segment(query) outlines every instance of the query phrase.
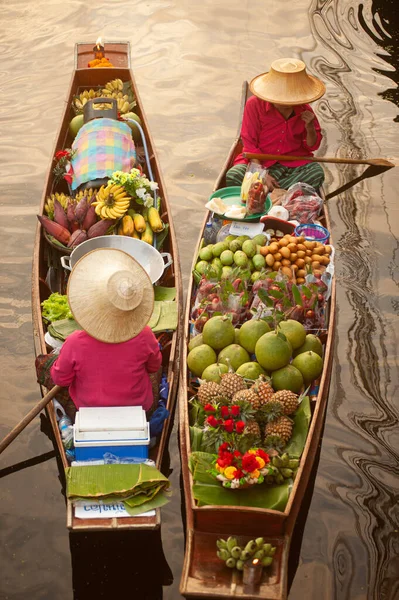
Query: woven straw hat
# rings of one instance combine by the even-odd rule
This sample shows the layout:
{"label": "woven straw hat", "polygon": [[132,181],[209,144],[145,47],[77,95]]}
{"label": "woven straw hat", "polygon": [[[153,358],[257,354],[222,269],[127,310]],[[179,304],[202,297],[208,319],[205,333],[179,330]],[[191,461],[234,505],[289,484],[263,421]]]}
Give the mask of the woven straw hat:
{"label": "woven straw hat", "polygon": [[77,323],[91,336],[100,341],[108,343],[120,343],[133,338],[141,332],[149,321],[153,311],[154,301],[153,287],[150,279],[143,267],[130,255],[118,249],[100,248],[85,254],[76,264],[69,278],[67,293],[70,309]]}
{"label": "woven straw hat", "polygon": [[257,76],[250,83],[250,89],[252,93],[261,99],[272,103],[286,105],[297,105],[311,103],[323,96],[326,90],[324,85],[320,80],[313,76],[307,74],[305,63],[300,60],[292,58],[285,58],[274,61],[271,65],[270,71]]}

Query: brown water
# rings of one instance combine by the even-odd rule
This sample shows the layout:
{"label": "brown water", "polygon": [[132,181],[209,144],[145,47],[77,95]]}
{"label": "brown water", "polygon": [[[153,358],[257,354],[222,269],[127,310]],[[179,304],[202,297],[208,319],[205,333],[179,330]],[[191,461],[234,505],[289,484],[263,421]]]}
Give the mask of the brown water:
{"label": "brown water", "polygon": [[[316,106],[325,135],[320,153],[327,156],[396,156],[398,153],[396,70],[398,29],[395,30],[394,0],[259,1],[183,0],[85,2],[81,1],[27,0],[0,3],[1,34],[1,273],[0,269],[1,436],[19,420],[40,396],[35,380],[29,287],[35,222],[46,171],[73,67],[74,42],[93,40],[101,33],[106,40],[131,40],[132,63],[162,167],[176,224],[185,284],[187,286],[192,252],[204,214],[203,207],[236,133],[242,81],[268,69],[271,59],[297,55],[327,84],[327,94]],[[321,454],[296,570],[292,567],[290,599],[393,600],[399,598],[398,391],[398,175],[396,170],[368,179],[330,202],[334,240],[337,251],[338,315],[333,375]],[[50,439],[41,431],[39,418],[1,456],[0,598],[21,599],[78,600],[96,597],[162,598],[162,586],[171,582],[171,574],[162,560],[160,540],[144,541],[143,538],[69,537],[66,529],[64,501]],[[170,444],[174,500],[163,510],[163,550],[174,577],[173,584],[163,588],[164,599],[177,599],[184,545],[179,495],[179,472],[176,426]],[[361,172],[362,167],[329,165],[325,170],[328,191],[338,187]],[[30,460],[14,470],[7,466]]]}

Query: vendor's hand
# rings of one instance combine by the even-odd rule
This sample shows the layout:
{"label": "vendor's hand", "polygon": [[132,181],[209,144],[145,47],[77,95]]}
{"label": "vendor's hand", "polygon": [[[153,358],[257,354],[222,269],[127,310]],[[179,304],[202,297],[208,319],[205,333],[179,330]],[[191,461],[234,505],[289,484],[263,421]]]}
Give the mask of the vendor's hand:
{"label": "vendor's hand", "polygon": [[313,112],[309,111],[305,111],[300,114],[301,118],[304,122],[307,129],[310,126],[314,126],[314,124],[313,122],[315,118],[315,114]]}
{"label": "vendor's hand", "polygon": [[267,175],[265,179],[265,183],[268,188],[268,189],[270,192],[274,190],[273,189],[277,188],[281,187],[280,186],[277,180],[273,177],[269,175]]}

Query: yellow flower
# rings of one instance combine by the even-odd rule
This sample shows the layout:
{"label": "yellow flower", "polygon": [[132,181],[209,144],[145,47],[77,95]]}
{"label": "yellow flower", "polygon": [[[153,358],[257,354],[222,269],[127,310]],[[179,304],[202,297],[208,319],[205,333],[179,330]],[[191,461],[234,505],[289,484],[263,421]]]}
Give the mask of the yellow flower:
{"label": "yellow flower", "polygon": [[236,467],[230,466],[225,469],[224,474],[225,477],[230,480],[234,479],[236,471]]}
{"label": "yellow flower", "polygon": [[254,471],[250,473],[250,477],[254,479],[255,479],[259,478],[260,474],[260,471],[257,469],[254,470]]}
{"label": "yellow flower", "polygon": [[216,465],[215,465],[217,472],[218,470],[221,474],[222,473],[224,472],[224,468],[222,467],[216,462]]}
{"label": "yellow flower", "polygon": [[262,469],[265,465],[265,461],[259,456],[257,456],[256,459],[258,463],[259,468]]}

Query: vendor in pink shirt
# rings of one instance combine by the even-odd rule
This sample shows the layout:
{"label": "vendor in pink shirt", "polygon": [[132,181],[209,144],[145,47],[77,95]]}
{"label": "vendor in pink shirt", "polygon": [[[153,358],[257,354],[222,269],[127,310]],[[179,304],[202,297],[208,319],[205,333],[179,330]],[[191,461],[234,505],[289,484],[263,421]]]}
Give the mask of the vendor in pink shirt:
{"label": "vendor in pink shirt", "polygon": [[[241,133],[243,152],[279,155],[304,156],[303,160],[293,161],[265,160],[261,164],[269,170],[268,184],[270,188],[279,187],[285,189],[298,182],[308,183],[318,190],[324,180],[323,168],[317,163],[310,162],[305,158],[313,156],[313,152],[319,148],[322,138],[319,122],[309,104],[320,98],[325,92],[325,86],[320,80],[307,74],[305,65],[301,60],[291,59],[278,59],[272,63],[270,71],[254,78],[250,84],[250,89],[254,95],[247,100],[244,111]],[[226,174],[226,186],[241,185],[249,161],[241,154],[236,157],[233,167]]]}
{"label": "vendor in pink shirt", "polygon": [[150,373],[157,372],[161,365],[162,358],[156,338],[150,328],[146,326],[152,314],[154,303],[153,286],[146,272],[136,260],[124,252],[114,249],[102,248],[84,255],[76,264],[69,278],[67,295],[70,308],[74,318],[83,330],[74,332],[67,338],[51,368],[51,378],[55,384],[69,387],[69,393],[76,408],[84,407],[141,406],[147,411],[151,408],[153,401]]}

